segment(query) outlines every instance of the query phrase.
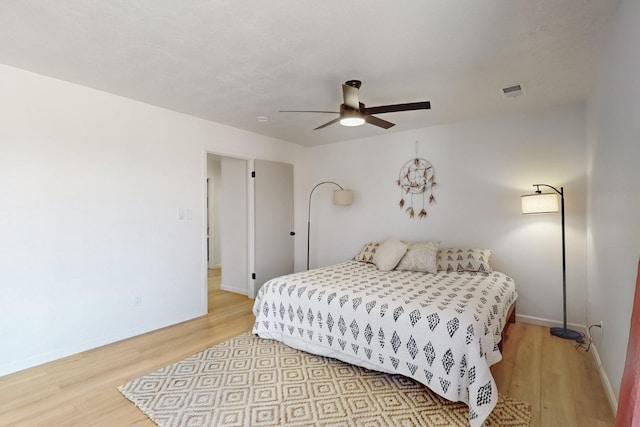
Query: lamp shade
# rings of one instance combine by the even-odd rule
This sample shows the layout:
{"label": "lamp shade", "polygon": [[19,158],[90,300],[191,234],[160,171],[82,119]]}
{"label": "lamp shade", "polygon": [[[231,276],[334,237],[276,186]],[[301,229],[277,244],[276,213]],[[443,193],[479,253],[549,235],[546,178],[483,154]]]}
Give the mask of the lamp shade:
{"label": "lamp shade", "polygon": [[525,214],[548,213],[560,212],[560,206],[558,194],[554,193],[537,193],[535,194],[521,196],[522,213]]}
{"label": "lamp shade", "polygon": [[353,199],[352,190],[348,189],[344,189],[342,190],[335,190],[333,194],[333,201],[334,205],[351,205]]}

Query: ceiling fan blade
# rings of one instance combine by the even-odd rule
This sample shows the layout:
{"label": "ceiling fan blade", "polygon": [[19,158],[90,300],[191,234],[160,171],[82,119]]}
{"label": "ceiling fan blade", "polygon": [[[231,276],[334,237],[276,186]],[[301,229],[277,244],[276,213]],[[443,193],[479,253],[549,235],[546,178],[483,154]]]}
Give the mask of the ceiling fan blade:
{"label": "ceiling fan blade", "polygon": [[389,128],[394,126],[395,124],[379,118],[371,115],[369,114],[365,114],[364,117],[365,121],[370,124],[386,129],[390,129]]}
{"label": "ceiling fan blade", "polygon": [[340,114],[339,112],[335,111],[319,111],[299,110],[279,110],[279,112],[284,113],[293,113],[291,112],[298,113],[325,113]]}
{"label": "ceiling fan blade", "polygon": [[430,109],[431,108],[429,100],[424,102],[419,102],[399,104],[382,106],[374,107],[368,107],[364,109],[364,113],[369,114],[378,114],[385,113],[406,111],[426,109]]}
{"label": "ceiling fan blade", "polygon": [[340,117],[337,118],[332,120],[312,130],[318,130],[333,124],[339,122],[340,118]]}
{"label": "ceiling fan blade", "polygon": [[342,85],[343,91],[344,105],[348,107],[356,110],[360,110],[359,93],[359,88],[344,84]]}

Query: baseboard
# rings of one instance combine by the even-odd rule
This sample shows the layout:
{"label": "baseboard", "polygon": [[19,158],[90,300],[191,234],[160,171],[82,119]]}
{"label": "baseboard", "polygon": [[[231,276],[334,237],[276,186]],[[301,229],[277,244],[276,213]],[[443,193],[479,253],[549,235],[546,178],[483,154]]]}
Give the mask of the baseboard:
{"label": "baseboard", "polygon": [[227,286],[223,284],[221,284],[220,287],[221,290],[235,293],[243,295],[248,295],[248,293],[246,289],[239,288],[235,287]]}
{"label": "baseboard", "polygon": [[[516,321],[529,324],[546,327],[561,327],[563,326],[562,322],[549,319],[530,316],[526,315],[516,314]],[[584,325],[572,323],[567,323],[567,327],[571,329],[581,331],[585,331],[586,327]]]}
{"label": "baseboard", "polygon": [[[592,343],[590,350],[592,353],[599,375],[607,396],[609,403],[614,415],[614,417],[617,412],[618,402],[617,398],[602,364],[596,345]],[[587,330],[587,335],[589,335],[588,332]]]}

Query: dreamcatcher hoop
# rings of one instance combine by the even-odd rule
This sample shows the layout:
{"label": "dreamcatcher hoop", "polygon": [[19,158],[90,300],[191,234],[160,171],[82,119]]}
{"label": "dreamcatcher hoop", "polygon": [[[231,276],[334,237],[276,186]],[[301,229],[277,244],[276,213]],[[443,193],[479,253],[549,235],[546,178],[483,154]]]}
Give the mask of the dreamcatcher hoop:
{"label": "dreamcatcher hoop", "polygon": [[435,170],[432,164],[425,159],[416,157],[417,158],[407,161],[400,170],[397,184],[401,190],[401,199],[399,203],[400,208],[403,209],[406,203],[405,198],[410,199],[410,204],[405,210],[411,218],[415,218],[415,212],[413,203],[414,196],[422,195],[422,208],[417,216],[421,219],[427,216],[427,212],[425,208],[425,199],[428,193],[428,203],[430,204],[435,202],[433,191],[436,185],[435,176]]}

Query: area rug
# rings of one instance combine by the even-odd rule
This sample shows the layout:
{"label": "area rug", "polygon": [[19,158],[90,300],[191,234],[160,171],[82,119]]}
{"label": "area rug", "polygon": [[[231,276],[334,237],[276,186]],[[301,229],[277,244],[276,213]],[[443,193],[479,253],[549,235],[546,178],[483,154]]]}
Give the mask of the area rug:
{"label": "area rug", "polygon": [[[406,377],[372,371],[325,357],[316,356],[293,349],[275,341],[261,339],[248,332],[172,365],[134,380],[117,389],[160,427],[234,426],[468,426],[468,407],[462,403],[452,403],[431,392],[424,386]],[[498,404],[486,422],[487,427],[525,427],[530,425],[530,404],[500,395]]]}

